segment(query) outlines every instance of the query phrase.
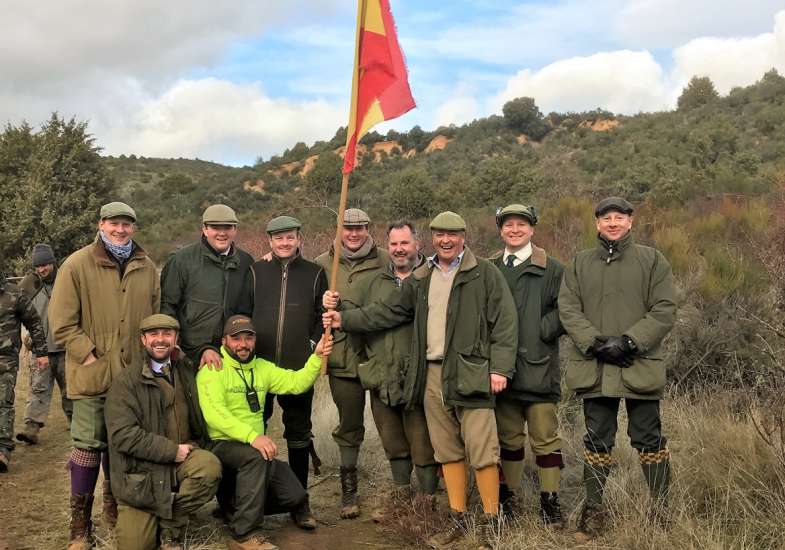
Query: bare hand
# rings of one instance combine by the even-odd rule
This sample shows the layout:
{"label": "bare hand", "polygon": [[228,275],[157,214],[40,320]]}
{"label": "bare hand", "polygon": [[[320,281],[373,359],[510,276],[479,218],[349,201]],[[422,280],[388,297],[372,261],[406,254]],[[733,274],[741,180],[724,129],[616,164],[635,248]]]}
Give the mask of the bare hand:
{"label": "bare hand", "polygon": [[323,296],[323,307],[328,310],[332,310],[337,309],[340,298],[338,291],[334,291],[326,290]]}
{"label": "bare hand", "polygon": [[91,352],[89,354],[82,363],[83,367],[91,364],[97,361],[97,357]]}
{"label": "bare hand", "polygon": [[340,312],[332,310],[324,313],[323,316],[323,324],[324,328],[339,329],[341,328],[341,316]]}
{"label": "bare hand", "polygon": [[37,357],[36,360],[37,369],[42,371],[48,369],[50,366],[49,360],[48,356],[44,356],[40,357]]}
{"label": "bare hand", "polygon": [[178,446],[177,453],[175,459],[175,463],[182,463],[187,457],[193,448],[192,444],[180,444]]}
{"label": "bare hand", "polygon": [[273,256],[272,252],[267,252],[261,259],[267,262],[271,262],[273,260]]}
{"label": "bare hand", "polygon": [[206,365],[208,369],[218,371],[222,370],[222,361],[221,357],[215,350],[211,349],[207,349],[201,354],[200,362],[198,368],[199,370]]}
{"label": "bare hand", "polygon": [[506,388],[508,381],[508,379],[502,375],[492,373],[490,374],[491,390],[492,394],[498,394]]}
{"label": "bare hand", "polygon": [[315,352],[319,357],[325,357],[329,356],[332,351],[333,345],[333,338],[331,334],[328,338],[324,333],[316,347]]}
{"label": "bare hand", "polygon": [[277,456],[277,446],[272,440],[272,439],[265,435],[259,435],[251,442],[251,446],[259,451],[266,460],[271,460]]}

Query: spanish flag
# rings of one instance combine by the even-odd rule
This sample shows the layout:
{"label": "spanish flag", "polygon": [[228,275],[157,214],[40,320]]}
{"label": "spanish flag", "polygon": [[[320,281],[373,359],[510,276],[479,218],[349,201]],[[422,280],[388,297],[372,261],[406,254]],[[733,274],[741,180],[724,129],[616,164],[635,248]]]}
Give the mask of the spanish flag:
{"label": "spanish flag", "polygon": [[409,86],[404,58],[397,39],[395,25],[388,0],[358,0],[358,10],[355,57],[350,116],[344,160],[343,173],[349,174],[355,167],[357,142],[376,124],[402,115],[416,106]]}

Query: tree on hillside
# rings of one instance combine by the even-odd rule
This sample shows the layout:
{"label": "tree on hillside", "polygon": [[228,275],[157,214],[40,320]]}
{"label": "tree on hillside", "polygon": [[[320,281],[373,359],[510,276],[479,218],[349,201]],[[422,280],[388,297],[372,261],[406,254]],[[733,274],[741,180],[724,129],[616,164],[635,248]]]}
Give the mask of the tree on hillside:
{"label": "tree on hillside", "polygon": [[410,218],[414,219],[430,217],[434,209],[435,196],[432,187],[432,182],[426,170],[422,167],[413,167],[405,170],[397,177],[393,179],[392,184],[388,187],[384,197],[384,203],[387,207],[391,218]]}
{"label": "tree on hillside", "polygon": [[693,109],[709,103],[717,99],[719,95],[713,83],[709,77],[702,77],[694,76],[683,90],[677,101],[678,109],[683,110]]}
{"label": "tree on hillside", "polygon": [[321,202],[331,195],[340,191],[341,185],[341,169],[344,161],[337,155],[330,153],[324,153],[317,158],[312,168],[305,177],[305,188]]}
{"label": "tree on hillside", "polygon": [[537,141],[541,140],[548,132],[550,128],[536,104],[533,98],[527,97],[519,97],[508,102],[504,105],[502,110],[506,125],[512,129],[524,133],[530,138]]}
{"label": "tree on hillside", "polygon": [[87,122],[65,121],[55,112],[36,134],[26,122],[17,126],[7,125],[0,137],[0,231],[4,236],[5,270],[18,272],[26,265],[33,245],[38,242],[47,242],[52,245],[58,258],[62,259],[79,247],[89,243],[94,237],[99,207],[109,200],[113,184],[92,137],[87,131]]}

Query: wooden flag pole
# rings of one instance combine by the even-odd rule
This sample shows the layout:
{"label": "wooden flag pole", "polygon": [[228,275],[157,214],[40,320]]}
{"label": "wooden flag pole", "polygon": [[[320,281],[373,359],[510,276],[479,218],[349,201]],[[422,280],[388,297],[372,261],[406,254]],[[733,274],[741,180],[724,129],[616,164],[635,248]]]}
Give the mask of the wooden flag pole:
{"label": "wooden flag pole", "polygon": [[[339,203],[339,208],[337,216],[336,232],[333,247],[333,253],[332,266],[330,275],[329,288],[330,292],[335,292],[337,284],[337,276],[339,261],[342,249],[342,232],[344,215],[348,198],[348,193],[349,173],[344,173],[342,177],[341,193]],[[327,373],[328,357],[322,357],[321,373],[324,375]],[[326,327],[324,333],[326,337],[331,336],[332,328]]]}

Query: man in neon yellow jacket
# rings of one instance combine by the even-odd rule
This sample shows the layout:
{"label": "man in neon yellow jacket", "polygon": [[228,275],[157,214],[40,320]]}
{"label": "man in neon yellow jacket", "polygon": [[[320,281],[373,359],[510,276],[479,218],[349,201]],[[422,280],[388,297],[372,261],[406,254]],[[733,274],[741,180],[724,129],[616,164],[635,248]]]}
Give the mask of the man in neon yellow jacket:
{"label": "man in neon yellow jacket", "polygon": [[[322,339],[302,369],[297,371],[283,369],[254,355],[256,334],[251,318],[237,314],[227,320],[224,327],[221,350],[223,365],[222,370],[201,369],[196,377],[200,404],[213,445],[211,449],[225,468],[236,473],[233,497],[218,499],[228,517],[232,537],[228,544],[229,550],[273,550],[277,548],[259,532],[265,514],[290,512],[294,517],[308,509],[308,495],[287,463],[276,459],[278,446],[265,433],[263,406],[267,391],[277,394],[300,394],[311,388],[319,374],[322,356],[328,356],[332,348],[332,340]],[[302,524],[298,523],[301,527],[311,529],[315,528],[315,522]]]}

